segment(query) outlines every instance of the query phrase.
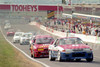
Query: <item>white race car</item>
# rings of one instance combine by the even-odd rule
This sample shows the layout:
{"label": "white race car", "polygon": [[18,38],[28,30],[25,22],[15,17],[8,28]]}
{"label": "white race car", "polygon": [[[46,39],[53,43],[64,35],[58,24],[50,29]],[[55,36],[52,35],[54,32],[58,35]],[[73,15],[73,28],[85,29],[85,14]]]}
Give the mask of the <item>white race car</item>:
{"label": "white race car", "polygon": [[52,45],[49,46],[49,60],[52,61],[56,60],[61,61],[69,60],[72,61],[72,60],[81,61],[81,59],[86,59],[87,62],[92,62],[93,60],[93,52],[91,48],[83,42],[80,38],[76,37],[66,37],[62,38],[59,38],[56,40],[55,41]]}
{"label": "white race car", "polygon": [[20,42],[20,37],[22,36],[23,32],[16,32],[13,38],[13,43]]}
{"label": "white race car", "polygon": [[4,27],[5,30],[7,30],[11,28],[11,24],[10,23],[6,23]]}
{"label": "white race car", "polygon": [[29,42],[32,37],[32,33],[23,33],[21,37],[20,38],[20,45],[27,44],[29,44]]}

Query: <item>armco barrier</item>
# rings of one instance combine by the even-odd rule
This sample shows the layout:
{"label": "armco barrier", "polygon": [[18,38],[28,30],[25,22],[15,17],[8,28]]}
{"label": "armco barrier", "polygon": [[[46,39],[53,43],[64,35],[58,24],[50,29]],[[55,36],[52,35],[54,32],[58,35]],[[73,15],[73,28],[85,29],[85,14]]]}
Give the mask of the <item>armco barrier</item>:
{"label": "armco barrier", "polygon": [[[39,28],[49,33],[59,37],[66,37],[68,34],[68,37],[78,37],[82,39],[83,41],[87,42],[96,43],[100,43],[100,37],[88,35],[80,34],[68,33],[67,34],[64,32],[57,31],[50,28],[46,27],[42,25],[39,25],[41,27]],[[34,24],[35,26],[36,21]],[[36,25],[38,26],[38,24]],[[52,32],[52,30],[53,30],[53,31]]]}

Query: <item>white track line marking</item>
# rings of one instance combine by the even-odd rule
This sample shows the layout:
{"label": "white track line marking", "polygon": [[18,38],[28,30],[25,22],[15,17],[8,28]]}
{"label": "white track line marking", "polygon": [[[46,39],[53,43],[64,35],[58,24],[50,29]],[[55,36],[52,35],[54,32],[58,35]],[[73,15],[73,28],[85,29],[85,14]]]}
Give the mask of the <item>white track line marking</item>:
{"label": "white track line marking", "polygon": [[44,63],[34,59],[35,58],[32,58],[27,54],[23,51],[17,47],[7,39],[3,33],[2,28],[1,30],[1,26],[0,25],[0,30],[5,39],[15,48],[25,55],[27,57],[33,61],[34,61],[41,64],[46,67],[51,67],[49,66],[48,65]]}

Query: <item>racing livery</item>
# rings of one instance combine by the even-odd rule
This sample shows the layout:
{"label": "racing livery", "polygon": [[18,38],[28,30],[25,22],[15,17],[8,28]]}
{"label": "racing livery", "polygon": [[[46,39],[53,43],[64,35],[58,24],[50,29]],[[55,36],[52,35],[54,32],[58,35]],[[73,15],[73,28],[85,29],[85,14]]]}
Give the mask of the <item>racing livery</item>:
{"label": "racing livery", "polygon": [[49,56],[48,47],[48,46],[52,44],[54,40],[53,37],[52,37],[48,35],[36,35],[31,43],[30,52],[31,50],[31,57],[35,57],[33,58],[38,57],[48,57]]}
{"label": "racing livery", "polygon": [[11,24],[10,23],[6,23],[4,27],[5,30],[7,30],[11,28]]}
{"label": "racing livery", "polygon": [[13,29],[9,29],[6,34],[8,35],[6,36],[14,36],[15,33]]}
{"label": "racing livery", "polygon": [[30,32],[26,33],[23,33],[21,37],[20,38],[20,45],[29,44],[29,42],[32,36],[32,33],[28,33]]}
{"label": "racing livery", "polygon": [[54,45],[50,45],[48,49],[49,49],[49,60],[54,61],[55,60],[62,61],[69,60],[73,60],[80,61],[82,59],[86,59],[88,63],[89,62],[92,62],[93,60],[93,54],[92,50],[88,45],[84,44],[82,40],[80,38],[74,37],[67,37],[63,38],[60,38],[56,40],[53,44]]}
{"label": "racing livery", "polygon": [[17,43],[15,42],[19,43],[20,42],[20,38],[24,32],[15,32],[13,39],[13,43]]}

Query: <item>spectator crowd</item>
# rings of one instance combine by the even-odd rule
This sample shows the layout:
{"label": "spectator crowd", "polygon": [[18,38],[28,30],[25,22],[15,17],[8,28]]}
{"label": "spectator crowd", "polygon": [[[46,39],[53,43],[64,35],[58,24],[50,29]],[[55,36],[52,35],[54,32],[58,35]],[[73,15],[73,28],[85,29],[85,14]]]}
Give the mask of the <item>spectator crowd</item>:
{"label": "spectator crowd", "polygon": [[91,23],[87,22],[89,23],[84,23],[84,22],[79,20],[75,21],[70,20],[66,20],[62,19],[64,20],[49,20],[42,25],[45,25],[46,27],[50,27],[54,29],[59,31],[66,32],[66,31],[70,33],[74,33],[83,34],[96,36],[100,36],[100,26],[99,25],[95,25],[94,23],[89,24]]}

